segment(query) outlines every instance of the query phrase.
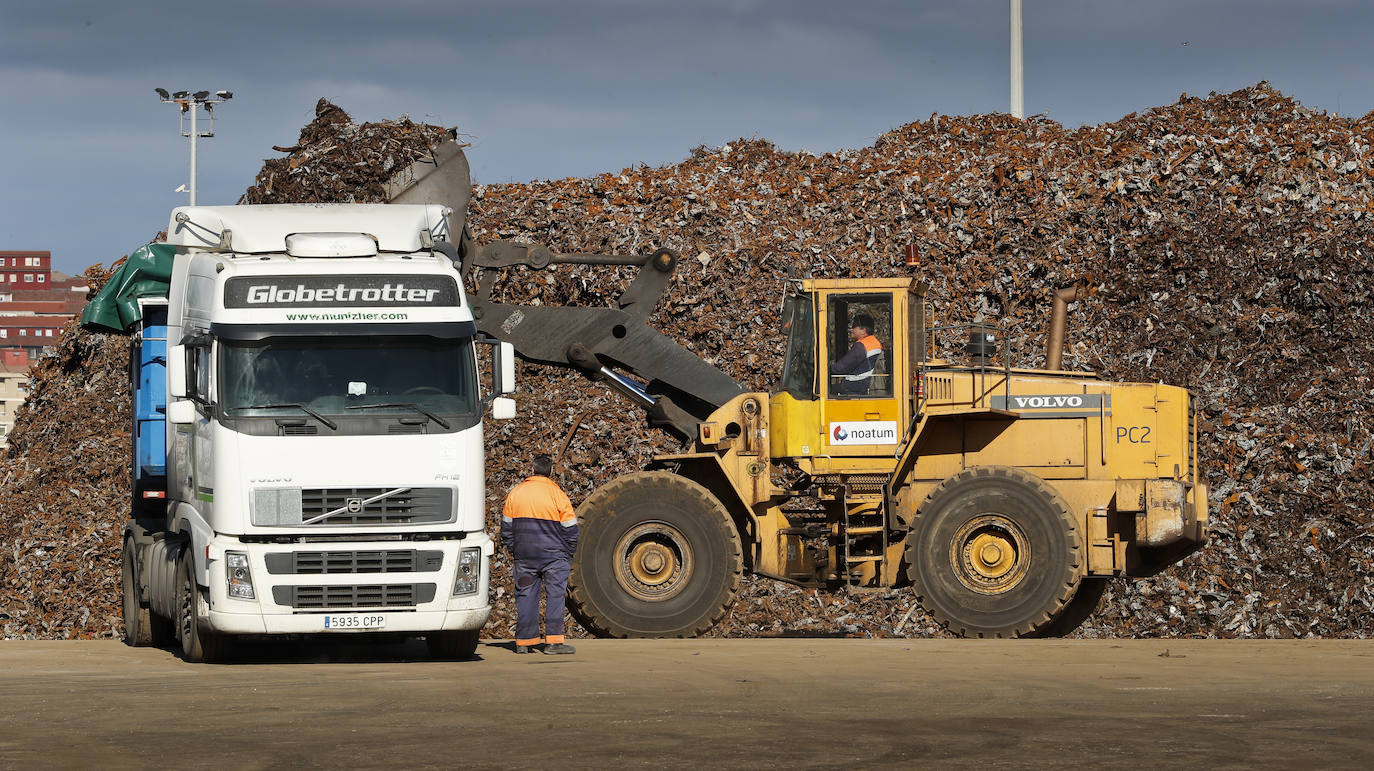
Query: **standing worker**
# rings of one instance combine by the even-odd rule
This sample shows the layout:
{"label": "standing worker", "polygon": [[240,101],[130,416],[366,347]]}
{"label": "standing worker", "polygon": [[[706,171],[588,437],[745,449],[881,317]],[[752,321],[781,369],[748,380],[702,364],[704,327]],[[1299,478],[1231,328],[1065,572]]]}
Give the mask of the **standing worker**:
{"label": "standing worker", "polygon": [[514,559],[515,595],[517,614],[515,649],[516,654],[529,654],[540,641],[540,588],[542,583],[546,596],[545,640],[544,654],[573,654],[575,649],[564,642],[565,597],[571,562],[578,540],[578,528],[574,510],[568,497],[551,478],[553,462],[549,455],[542,454],[534,457],[531,475],[511,490],[505,502],[501,529],[502,539]]}
{"label": "standing worker", "polygon": [[850,338],[853,343],[850,349],[839,359],[830,363],[830,375],[843,377],[832,389],[832,393],[848,395],[868,393],[875,367],[883,352],[881,342],[873,335],[874,323],[872,316],[860,312],[852,318],[850,325]]}

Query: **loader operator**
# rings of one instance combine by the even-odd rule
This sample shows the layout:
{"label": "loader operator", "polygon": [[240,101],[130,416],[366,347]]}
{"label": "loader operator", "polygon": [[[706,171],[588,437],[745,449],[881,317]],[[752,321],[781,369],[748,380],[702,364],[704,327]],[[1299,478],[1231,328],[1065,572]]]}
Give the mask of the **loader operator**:
{"label": "loader operator", "polygon": [[531,475],[511,490],[505,502],[501,528],[502,539],[514,560],[515,601],[517,613],[515,653],[530,654],[540,642],[540,605],[541,583],[546,595],[544,654],[573,654],[575,649],[564,642],[565,597],[571,562],[578,540],[578,528],[574,510],[568,497],[551,477],[553,463],[550,456],[541,454],[534,458]]}
{"label": "loader operator", "polygon": [[830,363],[829,369],[830,375],[840,377],[832,389],[833,393],[846,395],[863,394],[868,392],[877,362],[883,351],[880,341],[873,334],[874,322],[872,316],[860,312],[852,318],[850,325],[850,337],[853,343],[850,349],[839,359]]}

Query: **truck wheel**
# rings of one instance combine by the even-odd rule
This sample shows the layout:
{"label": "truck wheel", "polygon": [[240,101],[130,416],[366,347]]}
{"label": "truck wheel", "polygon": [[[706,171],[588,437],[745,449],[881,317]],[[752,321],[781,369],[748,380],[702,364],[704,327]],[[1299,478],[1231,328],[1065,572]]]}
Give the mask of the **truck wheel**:
{"label": "truck wheel", "polygon": [[183,657],[186,661],[194,663],[212,663],[224,660],[228,654],[230,640],[225,636],[216,634],[205,628],[199,614],[200,590],[194,578],[194,561],[189,549],[183,549],[178,562],[178,577],[176,631],[180,640]]}
{"label": "truck wheel", "polygon": [[742,572],[742,553],[739,533],[724,506],[703,486],[668,471],[630,473],[598,489],[579,507],[580,544],[573,561],[569,592],[570,610],[583,627],[602,637],[686,637],[704,633],[722,618],[738,594]]}
{"label": "truck wheel", "polygon": [[1068,505],[1042,479],[1016,468],[984,465],[954,474],[939,485],[921,505],[907,539],[908,576],[923,607],[955,634],[968,637],[1024,637],[1046,628],[1064,611],[1080,585],[1081,545]]}
{"label": "truck wheel", "polygon": [[431,633],[425,637],[430,656],[442,661],[465,660],[473,658],[479,641],[479,630],[457,630]]}
{"label": "truck wheel", "polygon": [[147,647],[152,641],[152,623],[149,609],[142,605],[138,584],[137,555],[133,538],[126,538],[123,545],[121,563],[122,599],[122,616],[124,624],[124,642],[131,647]]}

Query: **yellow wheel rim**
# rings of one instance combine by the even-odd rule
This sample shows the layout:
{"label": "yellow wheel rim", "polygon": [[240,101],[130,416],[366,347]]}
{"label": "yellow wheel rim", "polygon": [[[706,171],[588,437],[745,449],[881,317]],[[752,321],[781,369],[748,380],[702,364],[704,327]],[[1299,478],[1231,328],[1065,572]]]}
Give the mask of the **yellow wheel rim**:
{"label": "yellow wheel rim", "polygon": [[677,528],[662,522],[646,522],[635,526],[619,539],[614,554],[614,571],[617,582],[625,591],[638,599],[651,602],[663,601],[679,594],[691,578],[693,567],[692,553],[686,538]]}
{"label": "yellow wheel rim", "polygon": [[954,574],[965,587],[981,594],[1000,594],[1013,588],[1025,577],[1032,557],[1028,539],[1018,524],[1002,514],[985,513],[974,517],[963,525],[956,533],[950,544],[950,559]]}

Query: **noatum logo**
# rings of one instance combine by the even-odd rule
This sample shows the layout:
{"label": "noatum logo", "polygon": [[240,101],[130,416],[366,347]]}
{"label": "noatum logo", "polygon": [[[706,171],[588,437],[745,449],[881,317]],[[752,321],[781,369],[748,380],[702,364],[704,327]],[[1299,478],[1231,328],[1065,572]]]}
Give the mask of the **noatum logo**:
{"label": "noatum logo", "polygon": [[235,277],[225,283],[224,304],[226,308],[323,307],[404,307],[453,306],[458,304],[458,290],[455,280],[445,276],[384,275],[283,276]]}

